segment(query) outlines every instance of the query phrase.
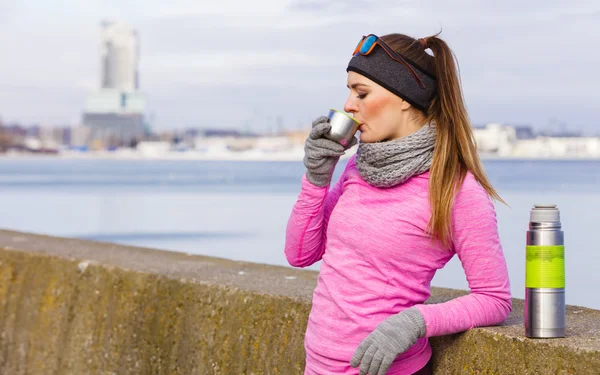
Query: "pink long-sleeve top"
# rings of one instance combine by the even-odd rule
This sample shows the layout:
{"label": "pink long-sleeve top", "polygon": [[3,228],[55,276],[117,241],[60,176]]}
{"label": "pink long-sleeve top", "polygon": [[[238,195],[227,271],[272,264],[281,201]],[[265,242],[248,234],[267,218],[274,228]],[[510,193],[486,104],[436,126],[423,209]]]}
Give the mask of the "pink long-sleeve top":
{"label": "pink long-sleeve top", "polygon": [[[288,262],[294,267],[307,267],[322,259],[305,338],[306,363],[305,374],[358,374],[359,369],[349,366],[352,356],[362,340],[374,330],[384,319],[414,305],[422,313],[426,326],[426,336],[395,360],[388,370],[388,375],[411,374],[423,367],[431,357],[431,348],[426,338],[465,331],[473,327],[499,324],[505,320],[512,309],[508,273],[498,234],[495,210],[485,191],[469,172],[455,199],[451,214],[453,240],[450,249],[433,243],[425,232],[431,213],[428,197],[429,172],[415,176],[392,188],[375,188],[360,178],[353,155],[334,188],[314,186],[303,176],[302,188],[287,225],[285,252]],[[430,283],[436,271],[441,268],[456,254],[460,258],[471,293],[440,304],[424,304],[430,295]]]}

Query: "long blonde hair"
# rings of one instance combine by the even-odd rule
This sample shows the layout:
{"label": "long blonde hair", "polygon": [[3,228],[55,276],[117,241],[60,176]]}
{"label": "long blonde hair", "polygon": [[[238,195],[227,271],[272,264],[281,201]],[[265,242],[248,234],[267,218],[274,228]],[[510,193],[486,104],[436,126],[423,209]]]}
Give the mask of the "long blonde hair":
{"label": "long blonde hair", "polygon": [[[432,236],[446,246],[450,246],[452,241],[451,212],[455,196],[464,182],[467,172],[471,172],[480,185],[484,188],[490,198],[505,203],[492,186],[487,177],[476,149],[476,145],[463,97],[459,75],[454,54],[445,42],[436,35],[420,39],[401,34],[390,34],[380,38],[396,51],[413,62],[426,72],[437,78],[437,92],[426,114],[427,120],[435,123],[437,132],[433,160],[430,170],[429,189],[429,199],[431,207],[431,217],[427,228]],[[432,50],[433,56],[426,52],[427,47]]]}

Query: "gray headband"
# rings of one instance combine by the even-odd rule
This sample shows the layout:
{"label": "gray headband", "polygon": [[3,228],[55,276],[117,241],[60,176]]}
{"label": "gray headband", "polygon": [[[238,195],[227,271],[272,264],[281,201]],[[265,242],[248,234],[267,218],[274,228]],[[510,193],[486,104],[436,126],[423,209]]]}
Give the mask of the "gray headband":
{"label": "gray headband", "polygon": [[436,92],[437,82],[435,78],[422,71],[417,65],[407,60],[425,85],[425,88],[420,86],[406,66],[392,59],[380,46],[376,45],[372,52],[367,55],[358,54],[352,57],[347,67],[346,71],[354,71],[377,83],[389,91],[405,100],[415,107],[426,113]]}

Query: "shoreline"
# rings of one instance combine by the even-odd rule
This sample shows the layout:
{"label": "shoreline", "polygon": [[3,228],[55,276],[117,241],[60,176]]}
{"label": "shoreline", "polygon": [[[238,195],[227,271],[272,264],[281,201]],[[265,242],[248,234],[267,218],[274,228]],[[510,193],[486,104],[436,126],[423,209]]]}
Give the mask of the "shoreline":
{"label": "shoreline", "polygon": [[[302,152],[291,152],[287,153],[283,152],[272,153],[264,152],[241,152],[213,153],[209,154],[192,152],[173,152],[157,154],[147,154],[132,152],[110,152],[66,153],[47,154],[27,153],[0,154],[0,160],[38,160],[45,159],[80,160],[91,160],[140,161],[144,160],[153,161],[213,161],[218,162],[222,161],[249,162],[302,162],[304,154],[302,149]],[[486,154],[479,157],[483,161],[600,161],[600,156],[503,156]],[[354,153],[353,151],[342,156],[340,160],[349,159]]]}

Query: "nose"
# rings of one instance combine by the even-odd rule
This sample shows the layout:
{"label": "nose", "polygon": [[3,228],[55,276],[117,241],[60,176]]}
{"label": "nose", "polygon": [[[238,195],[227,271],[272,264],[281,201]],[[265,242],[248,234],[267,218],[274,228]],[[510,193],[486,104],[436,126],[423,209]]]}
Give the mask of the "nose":
{"label": "nose", "polygon": [[357,105],[356,104],[355,99],[352,94],[350,94],[344,105],[344,111],[348,113],[356,114],[358,111]]}

